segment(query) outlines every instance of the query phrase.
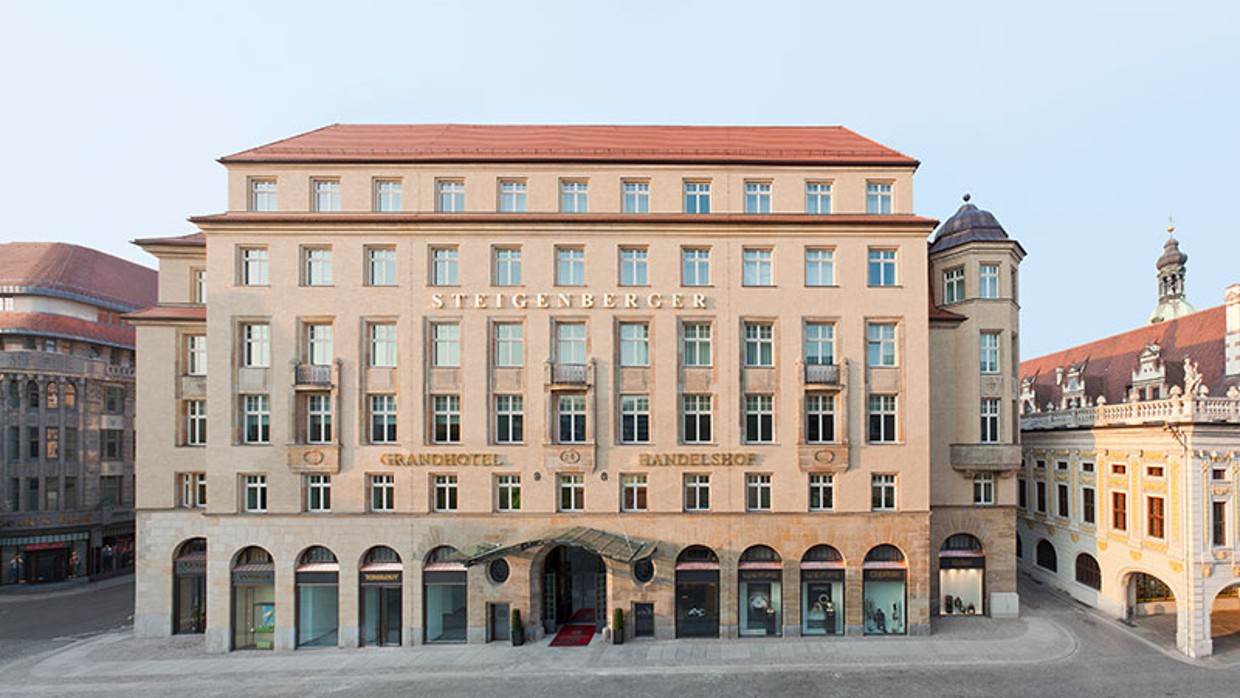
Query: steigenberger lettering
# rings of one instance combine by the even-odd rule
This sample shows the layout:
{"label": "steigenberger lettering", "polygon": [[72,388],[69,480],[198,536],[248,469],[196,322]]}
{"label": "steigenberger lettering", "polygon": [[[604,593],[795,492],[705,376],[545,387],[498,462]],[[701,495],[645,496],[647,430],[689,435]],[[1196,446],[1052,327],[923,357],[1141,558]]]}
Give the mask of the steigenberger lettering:
{"label": "steigenberger lettering", "polygon": [[704,309],[708,307],[706,293],[617,293],[613,292],[601,293],[537,293],[516,292],[510,293],[431,293],[431,306],[435,309],[587,309]]}
{"label": "steigenberger lettering", "polygon": [[753,453],[644,453],[638,455],[638,465],[645,466],[744,466],[756,464],[757,454]]}
{"label": "steigenberger lettering", "polygon": [[381,455],[379,460],[382,465],[399,467],[406,466],[484,466],[488,467],[505,465],[501,454],[490,453],[386,453]]}

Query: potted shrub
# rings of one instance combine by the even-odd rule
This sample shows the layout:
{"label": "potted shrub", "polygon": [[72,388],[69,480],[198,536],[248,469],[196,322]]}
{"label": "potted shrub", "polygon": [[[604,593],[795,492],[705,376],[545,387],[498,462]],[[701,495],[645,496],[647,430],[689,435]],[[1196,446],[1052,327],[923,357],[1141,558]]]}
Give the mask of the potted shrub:
{"label": "potted shrub", "polygon": [[613,610],[612,632],[613,644],[623,644],[625,635],[624,620],[624,615],[622,609],[617,608]]}
{"label": "potted shrub", "polygon": [[524,629],[519,609],[513,609],[511,612],[511,642],[513,646],[521,646],[524,642]]}

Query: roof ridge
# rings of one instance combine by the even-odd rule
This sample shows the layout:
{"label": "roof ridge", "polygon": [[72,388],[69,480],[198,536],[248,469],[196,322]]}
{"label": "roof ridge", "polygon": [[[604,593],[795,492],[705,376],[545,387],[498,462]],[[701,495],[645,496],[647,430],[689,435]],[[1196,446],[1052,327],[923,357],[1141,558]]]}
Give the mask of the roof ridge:
{"label": "roof ridge", "polygon": [[223,161],[249,152],[265,148],[269,148],[285,142],[344,125],[338,122],[329,124],[300,133],[246,149],[227,155],[221,157],[218,161]]}
{"label": "roof ridge", "polygon": [[[1113,342],[1118,339],[1159,328],[1165,329],[1174,327],[1178,328],[1181,321],[1200,320],[1200,316],[1206,313],[1217,312],[1226,308],[1225,304],[1220,304],[1159,323],[1144,325],[1111,335],[1068,347],[1032,358],[1026,359],[1021,362],[1022,367],[1037,362],[1041,362],[1056,356],[1079,350],[1083,350],[1107,342]],[[1093,354],[1087,354],[1085,361],[1093,358]],[[1165,339],[1166,331],[1160,336]]]}

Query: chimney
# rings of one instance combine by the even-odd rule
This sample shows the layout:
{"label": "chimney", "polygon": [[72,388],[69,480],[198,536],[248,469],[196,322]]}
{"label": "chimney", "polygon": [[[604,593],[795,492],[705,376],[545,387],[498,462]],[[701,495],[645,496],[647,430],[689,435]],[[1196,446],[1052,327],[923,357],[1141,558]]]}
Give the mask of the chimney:
{"label": "chimney", "polygon": [[1230,377],[1240,376],[1240,284],[1234,284],[1227,287],[1225,295],[1226,332],[1225,341],[1226,375]]}

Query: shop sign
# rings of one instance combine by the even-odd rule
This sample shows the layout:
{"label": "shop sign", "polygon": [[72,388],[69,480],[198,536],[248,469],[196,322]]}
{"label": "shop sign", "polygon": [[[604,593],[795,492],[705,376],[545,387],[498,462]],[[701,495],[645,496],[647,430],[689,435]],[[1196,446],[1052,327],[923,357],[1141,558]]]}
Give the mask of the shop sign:
{"label": "shop sign", "polygon": [[806,582],[819,581],[844,581],[844,570],[842,569],[805,569],[801,570],[801,579]]}
{"label": "shop sign", "polygon": [[317,572],[296,572],[296,584],[338,584],[338,572]]}
{"label": "shop sign", "polygon": [[688,466],[692,467],[709,466],[746,466],[756,464],[758,454],[752,453],[643,453],[638,455],[638,466]]}
{"label": "shop sign", "polygon": [[944,557],[940,558],[940,569],[984,569],[985,565],[985,558],[980,556],[971,556],[967,557]]}
{"label": "shop sign", "polygon": [[362,585],[399,585],[402,581],[402,571],[361,571],[359,574],[359,580]]}
{"label": "shop sign", "polygon": [[483,466],[487,467],[500,466],[505,464],[501,454],[491,453],[385,453],[380,456],[380,464],[387,466],[431,466],[435,467],[468,466]]}
{"label": "shop sign", "polygon": [[904,581],[906,573],[905,569],[863,569],[863,581],[885,582],[892,581]]}
{"label": "shop sign", "polygon": [[740,581],[753,582],[780,582],[782,572],[779,570],[768,570],[738,569],[738,577]]}
{"label": "shop sign", "polygon": [[702,293],[669,293],[652,292],[644,294],[634,293],[536,293],[517,292],[507,293],[432,293],[430,299],[432,308],[437,309],[542,309],[653,309],[707,309],[707,295]]}
{"label": "shop sign", "polygon": [[233,586],[261,586],[274,584],[274,571],[233,571]]}
{"label": "shop sign", "polygon": [[717,568],[713,570],[679,570],[675,573],[677,583],[718,583],[720,574]]}
{"label": "shop sign", "polygon": [[175,571],[177,575],[197,576],[206,574],[206,565],[205,561],[197,560],[191,560],[189,561],[177,561],[175,567]]}
{"label": "shop sign", "polygon": [[456,584],[467,584],[467,572],[461,571],[428,571],[423,573],[423,581],[427,584],[439,584],[443,585]]}
{"label": "shop sign", "polygon": [[44,550],[61,549],[69,547],[68,543],[39,543],[37,544],[32,544],[24,546],[24,551],[33,551]]}

